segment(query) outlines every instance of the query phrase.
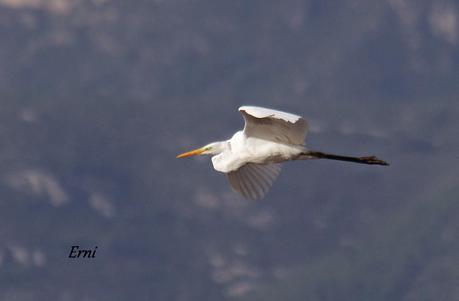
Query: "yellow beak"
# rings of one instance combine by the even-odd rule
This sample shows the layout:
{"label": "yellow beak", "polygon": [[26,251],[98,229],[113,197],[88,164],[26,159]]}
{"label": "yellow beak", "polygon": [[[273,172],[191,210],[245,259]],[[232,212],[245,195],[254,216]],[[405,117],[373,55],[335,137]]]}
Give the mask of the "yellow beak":
{"label": "yellow beak", "polygon": [[203,146],[203,148],[200,148],[187,152],[177,155],[176,158],[185,158],[193,156],[202,154],[206,150]]}

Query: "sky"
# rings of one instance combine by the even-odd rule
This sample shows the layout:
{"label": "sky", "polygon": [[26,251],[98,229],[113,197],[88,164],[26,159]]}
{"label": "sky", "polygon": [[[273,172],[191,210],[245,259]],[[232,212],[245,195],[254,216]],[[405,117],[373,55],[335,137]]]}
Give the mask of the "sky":
{"label": "sky", "polygon": [[[454,1],[416,1],[406,0],[333,2],[309,0],[266,1],[144,0],[128,2],[115,0],[0,0],[0,207],[0,297],[4,300],[126,300],[315,300],[457,300],[459,279],[458,262],[458,151],[459,5]],[[176,154],[219,140],[227,139],[244,125],[238,106],[257,105],[291,112],[305,117],[310,128],[305,144],[311,149],[349,155],[376,155],[392,164],[386,168],[320,160],[286,163],[267,197],[257,202],[245,200],[231,190],[224,175],[213,170],[209,157],[177,161]],[[67,257],[72,245],[99,250],[94,260],[72,260]]]}

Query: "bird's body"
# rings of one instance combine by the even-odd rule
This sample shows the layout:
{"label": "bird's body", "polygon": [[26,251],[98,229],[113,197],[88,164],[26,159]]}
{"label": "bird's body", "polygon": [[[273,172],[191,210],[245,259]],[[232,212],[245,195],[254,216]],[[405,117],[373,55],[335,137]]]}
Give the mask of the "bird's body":
{"label": "bird's body", "polygon": [[282,143],[279,143],[255,137],[246,136],[243,131],[237,131],[230,140],[224,142],[227,146],[224,151],[212,157],[212,161],[214,169],[221,172],[226,173],[234,171],[238,169],[247,163],[262,164],[280,163],[284,161],[290,160],[300,155],[306,149],[301,145],[290,145]]}
{"label": "bird's body", "polygon": [[323,158],[369,164],[389,165],[387,163],[374,157],[354,157],[342,156],[307,150],[304,144],[304,140],[307,134],[308,128],[307,122],[300,116],[280,111],[265,108],[250,106],[245,106],[238,108],[245,120],[245,126],[243,130],[235,133],[230,140],[211,143],[203,147],[177,156],[179,158],[205,154],[213,155],[212,160],[214,169],[227,175],[232,188],[247,198],[256,199],[262,198],[267,192],[279,173],[282,162],[292,160],[301,160],[317,158]]}

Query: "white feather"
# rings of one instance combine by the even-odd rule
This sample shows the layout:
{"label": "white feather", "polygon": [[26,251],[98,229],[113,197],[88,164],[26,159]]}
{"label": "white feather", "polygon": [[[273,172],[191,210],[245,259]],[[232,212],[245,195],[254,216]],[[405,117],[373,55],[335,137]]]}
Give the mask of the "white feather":
{"label": "white feather", "polygon": [[268,191],[279,174],[281,170],[281,164],[256,164],[248,163],[234,171],[227,173],[228,179],[231,186],[235,191],[250,199],[255,200],[263,198]]}
{"label": "white feather", "polygon": [[304,141],[308,130],[308,126],[306,120],[300,116],[280,111],[265,108],[250,106],[243,106],[238,109],[242,114],[245,120],[244,134],[248,137],[253,137],[280,143],[299,145],[304,145]]}

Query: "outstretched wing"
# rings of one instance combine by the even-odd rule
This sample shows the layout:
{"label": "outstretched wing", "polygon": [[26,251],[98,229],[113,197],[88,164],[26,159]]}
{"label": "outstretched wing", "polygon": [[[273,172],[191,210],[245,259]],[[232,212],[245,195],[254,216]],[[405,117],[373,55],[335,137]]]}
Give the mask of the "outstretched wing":
{"label": "outstretched wing", "polygon": [[227,173],[229,182],[232,188],[246,198],[254,200],[260,199],[264,197],[281,171],[281,164],[259,164],[249,163],[244,165],[235,171]]}
{"label": "outstretched wing", "polygon": [[242,114],[245,120],[244,134],[248,137],[255,137],[271,141],[282,143],[299,145],[303,145],[308,130],[308,126],[306,120],[300,116],[280,111],[260,107],[250,106],[243,106],[238,109]]}

